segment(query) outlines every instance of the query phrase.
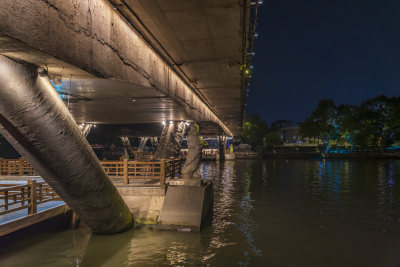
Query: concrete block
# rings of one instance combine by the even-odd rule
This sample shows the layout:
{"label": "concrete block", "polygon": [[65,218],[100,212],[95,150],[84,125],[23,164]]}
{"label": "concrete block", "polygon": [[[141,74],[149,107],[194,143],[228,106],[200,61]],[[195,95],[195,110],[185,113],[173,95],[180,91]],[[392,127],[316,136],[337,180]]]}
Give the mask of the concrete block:
{"label": "concrete block", "polygon": [[164,202],[165,196],[128,196],[126,195],[122,197],[128,207],[134,216],[135,222],[141,224],[157,224],[162,207]]}
{"label": "concrete block", "polygon": [[137,187],[120,185],[116,185],[116,187],[119,193],[123,196],[165,196],[166,189],[165,188],[157,187]]}
{"label": "concrete block", "polygon": [[158,187],[136,187],[120,185],[116,185],[117,189],[121,195],[124,201],[134,216],[135,223],[142,224],[157,224],[162,207],[164,202],[166,189]]}
{"label": "concrete block", "polygon": [[235,160],[235,154],[233,153],[229,153],[231,154],[225,154],[225,160]]}
{"label": "concrete block", "polygon": [[172,226],[176,226],[177,229],[182,228],[189,228],[198,231],[200,230],[206,218],[212,214],[213,202],[213,186],[210,181],[202,186],[186,186],[184,185],[168,186],[166,195],[159,219],[159,224]]}

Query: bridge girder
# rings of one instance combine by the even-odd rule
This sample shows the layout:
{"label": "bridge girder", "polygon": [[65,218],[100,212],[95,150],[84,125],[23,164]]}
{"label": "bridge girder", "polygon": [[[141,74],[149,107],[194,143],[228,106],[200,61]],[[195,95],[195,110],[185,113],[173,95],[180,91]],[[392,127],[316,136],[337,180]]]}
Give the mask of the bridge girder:
{"label": "bridge girder", "polygon": [[[136,86],[140,86],[142,90],[154,91],[172,100],[186,114],[186,118],[197,121],[209,121],[214,122],[220,126],[226,134],[232,135],[231,131],[217,113],[194,92],[188,83],[181,78],[141,37],[106,1],[100,0],[85,1],[77,0],[66,1],[62,0],[44,1],[30,0],[16,0],[11,4],[0,1],[0,53],[7,56],[33,63],[47,69],[50,75],[63,82],[70,80],[72,85],[78,79],[92,79],[96,77],[121,81]],[[153,117],[154,121],[162,121],[169,116],[173,117],[174,113]],[[94,87],[79,87],[83,94]],[[133,105],[132,112],[138,111]]]}

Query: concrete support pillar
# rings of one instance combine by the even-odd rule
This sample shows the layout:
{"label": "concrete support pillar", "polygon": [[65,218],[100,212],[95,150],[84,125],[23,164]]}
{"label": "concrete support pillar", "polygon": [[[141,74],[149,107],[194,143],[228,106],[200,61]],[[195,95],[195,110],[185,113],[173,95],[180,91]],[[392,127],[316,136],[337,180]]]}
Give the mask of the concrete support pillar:
{"label": "concrete support pillar", "polygon": [[92,124],[81,124],[79,128],[80,128],[84,137],[86,138],[90,132],[90,131],[93,126]]}
{"label": "concrete support pillar", "polygon": [[150,140],[153,148],[155,151],[158,145],[158,138],[156,137],[150,137]]}
{"label": "concrete support pillar", "polygon": [[129,158],[133,159],[134,157],[134,151],[131,145],[128,137],[123,137],[121,136],[120,138],[124,148],[124,156],[125,158]]}
{"label": "concrete support pillar", "polygon": [[182,146],[182,142],[185,131],[185,122],[174,122],[172,123],[167,123],[164,127],[162,131],[157,149],[155,154],[155,158],[157,159],[174,157],[178,157],[180,154],[180,150]]}
{"label": "concrete support pillar", "polygon": [[131,213],[99,162],[91,148],[81,132],[72,116],[51,84],[44,70],[28,63],[16,62],[0,55],[0,132],[14,147],[38,172],[43,178],[93,231],[100,234],[110,234],[124,231],[133,227],[133,218]]}
{"label": "concrete support pillar", "polygon": [[218,145],[219,157],[219,161],[225,161],[225,153],[227,138],[226,136],[218,136]]}
{"label": "concrete support pillar", "polygon": [[201,178],[196,176],[195,174],[198,169],[202,158],[202,154],[203,144],[200,138],[199,134],[199,130],[193,123],[190,127],[187,138],[188,150],[188,152],[185,163],[182,170],[182,175],[184,179],[197,178]]}
{"label": "concrete support pillar", "polygon": [[140,137],[140,145],[139,143],[138,151],[139,151],[143,152],[146,145],[146,143],[148,139],[148,137]]}

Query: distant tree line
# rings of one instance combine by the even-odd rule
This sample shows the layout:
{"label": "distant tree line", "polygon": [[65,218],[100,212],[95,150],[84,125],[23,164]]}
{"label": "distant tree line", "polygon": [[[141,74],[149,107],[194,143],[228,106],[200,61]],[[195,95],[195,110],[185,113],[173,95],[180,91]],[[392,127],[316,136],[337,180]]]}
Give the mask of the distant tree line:
{"label": "distant tree line", "polygon": [[291,122],[286,120],[282,120],[274,122],[269,126],[264,120],[260,119],[258,115],[248,115],[243,123],[242,136],[243,141],[251,145],[252,150],[262,154],[263,152],[272,150],[273,147],[281,145],[282,143],[280,128],[284,127],[291,126]]}
{"label": "distant tree line", "polygon": [[382,95],[363,102],[359,105],[337,105],[332,99],[326,99],[320,100],[316,108],[306,120],[300,124],[300,136],[307,138],[314,138],[322,141],[328,151],[332,144],[350,146],[351,150],[355,146],[361,147],[376,146],[383,148],[396,142],[400,141],[400,97],[387,97]]}

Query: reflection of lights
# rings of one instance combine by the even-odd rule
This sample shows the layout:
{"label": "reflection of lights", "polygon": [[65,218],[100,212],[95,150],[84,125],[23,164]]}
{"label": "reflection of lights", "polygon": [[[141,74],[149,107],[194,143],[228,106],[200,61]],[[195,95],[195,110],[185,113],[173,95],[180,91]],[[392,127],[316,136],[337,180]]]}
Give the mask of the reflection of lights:
{"label": "reflection of lights", "polygon": [[162,125],[166,125],[166,122],[164,121],[162,121]]}
{"label": "reflection of lights", "polygon": [[173,241],[172,246],[169,247],[166,257],[170,264],[175,265],[179,265],[186,262],[187,254],[186,250],[188,249],[188,245],[183,243],[174,242]]}
{"label": "reflection of lights", "polygon": [[218,183],[220,191],[218,198],[215,199],[212,228],[212,233],[209,247],[203,255],[201,259],[202,265],[206,265],[215,254],[215,249],[219,249],[231,245],[235,245],[235,243],[227,243],[224,234],[228,228],[231,229],[235,227],[232,221],[233,207],[233,192],[235,192],[234,182],[235,180],[234,169],[235,161],[229,161],[220,166],[223,168],[216,168],[215,164],[202,163],[201,173],[202,171],[202,177],[215,177],[218,182],[215,182],[215,186]]}
{"label": "reflection of lights", "polygon": [[85,123],[80,124],[83,126],[85,126]]}
{"label": "reflection of lights", "polygon": [[170,121],[169,124],[173,124],[173,121]]}

